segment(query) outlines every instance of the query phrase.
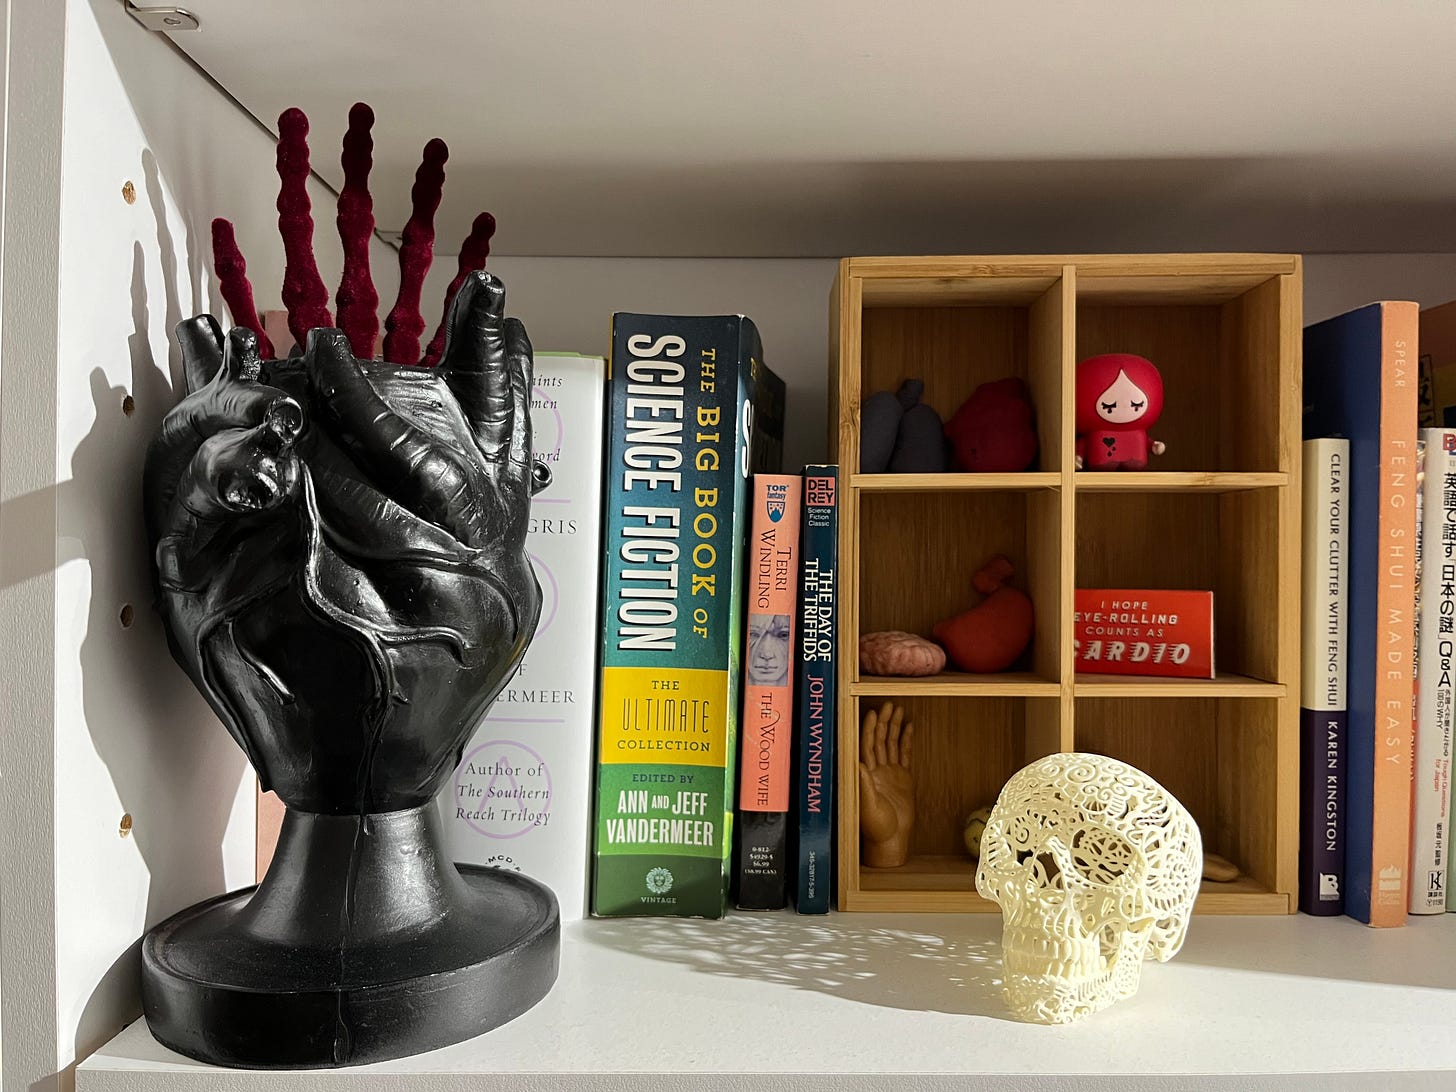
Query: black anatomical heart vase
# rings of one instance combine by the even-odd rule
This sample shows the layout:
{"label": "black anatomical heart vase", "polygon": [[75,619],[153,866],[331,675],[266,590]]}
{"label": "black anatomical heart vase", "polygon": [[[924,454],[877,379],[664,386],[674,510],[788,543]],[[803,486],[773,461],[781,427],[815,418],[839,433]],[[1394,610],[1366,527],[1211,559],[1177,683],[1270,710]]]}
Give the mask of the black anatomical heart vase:
{"label": "black anatomical heart vase", "polygon": [[444,155],[427,149],[401,259],[401,298],[386,325],[382,359],[375,359],[375,298],[359,243],[360,166],[371,116],[356,106],[345,142],[346,185],[338,217],[347,255],[336,324],[322,305],[298,158],[306,174],[306,123],[295,110],[280,121],[280,220],[289,260],[284,289],[295,350],[272,354],[226,223],[213,225],[222,287],[237,324],[226,333],[206,314],[178,327],[188,388],[149,449],[144,490],[160,605],[174,655],[287,810],[275,856],[261,885],[188,908],[149,932],[143,943],[143,1002],[151,1031],[165,1045],[208,1062],[245,1067],[336,1067],[416,1053],[481,1033],[525,1012],[549,991],[559,968],[559,915],[550,889],[515,872],[453,864],[442,855],[434,797],[459,761],[462,746],[520,662],[536,627],[542,596],[524,548],[531,495],[548,477],[532,456],[529,409],[533,354],[522,324],[506,316],[502,282],[482,270],[485,246],[478,229],[466,242],[439,335],[419,363],[418,287],[428,263]]}

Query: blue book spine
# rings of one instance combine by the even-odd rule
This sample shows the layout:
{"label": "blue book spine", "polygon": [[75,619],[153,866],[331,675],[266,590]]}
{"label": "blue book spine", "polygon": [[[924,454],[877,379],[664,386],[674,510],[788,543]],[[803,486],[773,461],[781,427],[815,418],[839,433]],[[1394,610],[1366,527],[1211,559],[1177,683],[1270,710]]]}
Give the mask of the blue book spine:
{"label": "blue book spine", "polygon": [[1387,926],[1405,924],[1409,863],[1414,627],[1414,524],[1416,451],[1417,305],[1387,300],[1306,327],[1303,342],[1304,438],[1343,437],[1350,441],[1348,568],[1347,732],[1345,818],[1346,913],[1370,925]]}
{"label": "blue book spine", "polygon": [[815,464],[804,468],[803,508],[801,530],[801,568],[795,689],[797,704],[795,727],[794,804],[797,813],[795,852],[797,863],[795,906],[800,914],[827,914],[833,900],[835,779],[838,498],[838,466]]}

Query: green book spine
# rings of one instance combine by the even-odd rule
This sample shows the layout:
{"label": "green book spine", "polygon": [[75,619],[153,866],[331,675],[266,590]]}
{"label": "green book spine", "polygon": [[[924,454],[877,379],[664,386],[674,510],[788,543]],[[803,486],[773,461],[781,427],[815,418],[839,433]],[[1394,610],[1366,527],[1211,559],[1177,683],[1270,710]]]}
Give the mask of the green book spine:
{"label": "green book spine", "polygon": [[784,384],[764,365],[757,329],[743,316],[692,317],[616,314],[613,323],[605,463],[604,558],[592,913],[601,916],[651,915],[720,917],[726,909],[730,867],[743,631],[744,546],[750,474],[782,462]]}

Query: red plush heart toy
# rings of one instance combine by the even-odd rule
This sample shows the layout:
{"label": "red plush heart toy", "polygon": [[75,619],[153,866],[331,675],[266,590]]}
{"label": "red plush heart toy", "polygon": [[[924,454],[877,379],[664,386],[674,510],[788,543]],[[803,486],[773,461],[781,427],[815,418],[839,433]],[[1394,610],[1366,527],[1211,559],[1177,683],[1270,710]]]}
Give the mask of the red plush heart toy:
{"label": "red plush heart toy", "polygon": [[1032,467],[1037,457],[1037,444],[1033,408],[1026,383],[1021,378],[1012,377],[982,384],[964,401],[945,425],[944,431],[951,444],[961,469],[970,472],[1020,472]]}
{"label": "red plush heart toy", "polygon": [[1034,620],[1031,599],[1023,592],[1004,583],[1015,570],[1007,557],[996,555],[976,574],[972,583],[986,598],[978,606],[938,623],[933,629],[933,636],[945,649],[951,662],[965,672],[986,673],[1003,671],[1014,663],[1028,647],[1033,634]]}

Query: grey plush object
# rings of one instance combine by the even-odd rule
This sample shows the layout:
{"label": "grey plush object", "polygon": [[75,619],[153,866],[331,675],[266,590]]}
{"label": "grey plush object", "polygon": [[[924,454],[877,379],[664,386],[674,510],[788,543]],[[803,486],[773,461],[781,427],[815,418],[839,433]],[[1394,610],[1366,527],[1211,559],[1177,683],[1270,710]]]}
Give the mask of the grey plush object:
{"label": "grey plush object", "polygon": [[860,472],[869,474],[882,473],[887,470],[895,446],[900,421],[904,413],[904,408],[894,393],[887,391],[880,391],[868,397],[861,406]]}
{"label": "grey plush object", "polygon": [[908,408],[901,419],[895,448],[890,460],[889,471],[896,473],[933,473],[946,471],[946,446],[941,418],[933,408],[921,402]]}
{"label": "grey plush object", "polygon": [[918,379],[906,379],[895,393],[880,390],[865,400],[861,409],[860,473],[884,473],[940,472],[947,467],[941,419],[933,408],[920,402],[925,383]]}

